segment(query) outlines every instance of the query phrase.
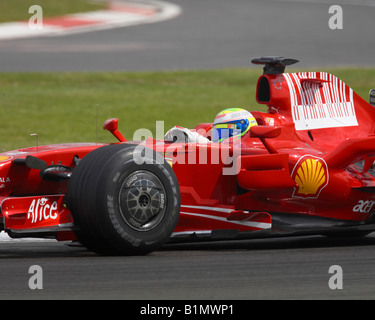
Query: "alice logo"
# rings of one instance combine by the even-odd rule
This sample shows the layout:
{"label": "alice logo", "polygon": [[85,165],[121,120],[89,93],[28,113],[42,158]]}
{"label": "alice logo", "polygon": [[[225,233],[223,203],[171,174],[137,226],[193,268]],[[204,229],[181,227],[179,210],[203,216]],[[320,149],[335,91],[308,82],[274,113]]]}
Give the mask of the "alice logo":
{"label": "alice logo", "polygon": [[36,30],[39,29],[43,29],[43,11],[41,6],[37,5],[33,5],[29,7],[29,13],[32,14],[33,14],[30,18],[28,24],[30,29]]}
{"label": "alice logo", "polygon": [[34,223],[51,219],[55,220],[58,216],[58,208],[57,201],[55,201],[51,203],[49,202],[48,198],[42,198],[40,199],[33,199],[28,211],[27,219],[31,220],[31,223]]}
{"label": "alice logo", "polygon": [[322,190],[328,183],[328,169],[326,164],[324,160],[320,158],[312,156],[303,156],[299,161],[294,168],[292,173],[292,177],[298,186],[295,190],[293,194],[294,197],[311,198],[317,198]]}

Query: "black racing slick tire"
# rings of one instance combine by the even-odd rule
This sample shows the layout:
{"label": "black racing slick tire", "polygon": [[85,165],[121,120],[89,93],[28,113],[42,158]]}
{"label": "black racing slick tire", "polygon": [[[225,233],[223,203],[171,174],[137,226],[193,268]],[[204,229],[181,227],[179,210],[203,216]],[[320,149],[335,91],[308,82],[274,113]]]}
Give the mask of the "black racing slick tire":
{"label": "black racing slick tire", "polygon": [[98,148],[84,157],[73,171],[69,183],[66,198],[67,206],[72,213],[74,221],[78,228],[76,235],[80,242],[89,249],[97,253],[107,255],[144,255],[156,250],[163,244],[169,240],[178,222],[180,207],[180,193],[177,179],[171,167],[161,155],[152,150],[139,145],[123,144],[117,144]]}

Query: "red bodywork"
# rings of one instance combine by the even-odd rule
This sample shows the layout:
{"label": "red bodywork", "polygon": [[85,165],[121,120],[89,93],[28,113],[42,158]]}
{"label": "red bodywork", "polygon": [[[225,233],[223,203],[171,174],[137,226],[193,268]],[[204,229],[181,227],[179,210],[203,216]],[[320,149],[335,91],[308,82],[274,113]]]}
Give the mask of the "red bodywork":
{"label": "red bodywork", "polygon": [[[178,225],[171,237],[175,239],[213,238],[218,239],[296,234],[324,234],[341,231],[374,231],[373,216],[375,209],[375,171],[373,167],[375,156],[375,109],[335,76],[321,72],[291,73],[263,74],[257,82],[257,101],[268,106],[268,113],[251,111],[258,123],[241,140],[227,143],[170,143],[148,139],[146,145],[164,155],[167,161],[171,164],[179,183],[181,195],[181,211]],[[79,159],[104,144],[66,144],[37,147],[2,153],[0,157],[0,192],[2,227],[13,237],[55,235],[61,240],[74,240],[74,220],[64,203],[64,197],[70,179],[50,179],[40,175],[40,168],[34,163],[36,158],[44,161],[48,167],[58,165],[69,167],[73,171]],[[103,127],[114,134],[121,143],[128,143],[117,129],[117,119],[109,119]],[[210,137],[211,124],[200,124],[194,129]],[[27,158],[34,161],[31,165]]]}

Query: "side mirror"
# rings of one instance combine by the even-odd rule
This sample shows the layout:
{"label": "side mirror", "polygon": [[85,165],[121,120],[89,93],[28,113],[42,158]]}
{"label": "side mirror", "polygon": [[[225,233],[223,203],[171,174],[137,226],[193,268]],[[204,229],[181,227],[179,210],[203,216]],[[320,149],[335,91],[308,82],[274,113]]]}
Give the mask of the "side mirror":
{"label": "side mirror", "polygon": [[261,142],[262,142],[264,146],[270,154],[276,154],[278,153],[276,149],[271,145],[270,145],[266,139],[269,138],[274,138],[278,137],[281,133],[281,127],[265,126],[252,126],[250,129],[250,137],[257,138],[259,138]]}
{"label": "side mirror", "polygon": [[107,120],[106,120],[103,125],[103,129],[108,131],[112,133],[120,142],[125,142],[126,140],[123,136],[118,130],[118,119],[112,118]]}
{"label": "side mirror", "polygon": [[250,129],[250,135],[251,137],[262,138],[274,138],[278,137],[281,133],[281,127],[265,126],[252,126]]}
{"label": "side mirror", "polygon": [[369,92],[369,103],[373,106],[375,107],[375,89],[371,89]]}

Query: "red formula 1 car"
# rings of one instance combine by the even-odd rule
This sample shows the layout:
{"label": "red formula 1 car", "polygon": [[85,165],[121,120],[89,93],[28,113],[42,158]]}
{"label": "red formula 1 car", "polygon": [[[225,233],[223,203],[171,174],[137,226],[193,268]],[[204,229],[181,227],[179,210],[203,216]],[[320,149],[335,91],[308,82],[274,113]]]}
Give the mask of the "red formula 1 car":
{"label": "red formula 1 car", "polygon": [[[142,142],[126,141],[117,128],[118,119],[108,119],[103,127],[118,138],[119,144],[69,144],[40,146],[7,152],[0,154],[0,176],[1,228],[12,237],[55,237],[59,240],[77,240],[93,251],[103,254],[146,254],[173,240],[184,241],[221,239],[233,239],[312,234],[360,236],[375,230],[374,214],[375,210],[375,107],[361,98],[339,79],[325,72],[284,73],[284,67],[298,61],[279,57],[264,57],[251,60],[256,64],[264,64],[264,72],[257,82],[257,102],[268,105],[268,113],[251,111],[257,122],[237,143],[194,143],[183,141],[157,141],[151,138]],[[213,124],[199,124],[195,129],[209,138]]]}

